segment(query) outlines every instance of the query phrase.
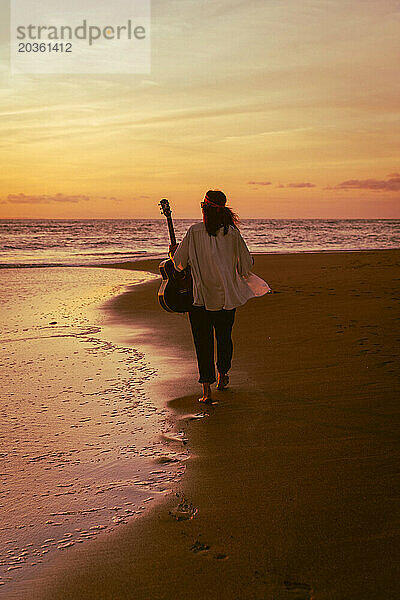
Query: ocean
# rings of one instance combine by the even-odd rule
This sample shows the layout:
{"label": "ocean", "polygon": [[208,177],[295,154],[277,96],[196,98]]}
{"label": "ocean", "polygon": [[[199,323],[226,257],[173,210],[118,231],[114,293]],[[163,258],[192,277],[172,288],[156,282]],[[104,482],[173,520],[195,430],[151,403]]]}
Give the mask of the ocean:
{"label": "ocean", "polygon": [[[136,259],[165,256],[168,251],[169,239],[166,219],[136,219],[54,220],[0,219],[0,267],[70,265],[79,266],[127,261]],[[252,252],[268,252],[279,253],[384,249],[400,247],[400,219],[367,219],[243,219],[240,226],[242,234]],[[196,220],[176,219],[174,222],[177,240],[181,239],[187,229]]]}

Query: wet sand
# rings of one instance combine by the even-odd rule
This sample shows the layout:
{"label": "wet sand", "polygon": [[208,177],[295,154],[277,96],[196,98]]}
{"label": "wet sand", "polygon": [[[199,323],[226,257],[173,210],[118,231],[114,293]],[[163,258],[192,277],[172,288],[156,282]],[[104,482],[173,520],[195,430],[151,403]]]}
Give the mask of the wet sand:
{"label": "wet sand", "polygon": [[[234,331],[235,353],[229,390],[214,393],[219,403],[206,408],[197,403],[200,390],[187,318],[162,312],[156,301],[157,282],[149,282],[115,298],[106,308],[110,324],[124,326],[126,341],[139,346],[160,368],[160,385],[153,385],[153,394],[167,402],[181,420],[191,458],[182,481],[165,501],[143,517],[107,536],[99,536],[89,547],[73,549],[25,596],[42,600],[136,600],[184,598],[191,599],[354,600],[399,598],[400,592],[397,569],[399,555],[398,504],[399,424],[399,250],[255,256],[255,273],[266,279],[276,293],[249,301],[238,313]],[[143,261],[119,267],[156,271],[158,261]]]}
{"label": "wet sand", "polygon": [[98,535],[112,531],[136,516],[165,495],[185,468],[159,434],[171,435],[175,434],[169,410],[153,403],[146,390],[146,383],[155,377],[155,370],[137,349],[119,344],[110,327],[104,324],[104,313],[97,307],[130,285],[149,279],[149,273],[119,272],[112,269],[60,268],[9,269],[0,271],[0,365],[1,415],[0,432],[0,598],[8,600],[41,574],[41,568],[77,545],[85,545]]}

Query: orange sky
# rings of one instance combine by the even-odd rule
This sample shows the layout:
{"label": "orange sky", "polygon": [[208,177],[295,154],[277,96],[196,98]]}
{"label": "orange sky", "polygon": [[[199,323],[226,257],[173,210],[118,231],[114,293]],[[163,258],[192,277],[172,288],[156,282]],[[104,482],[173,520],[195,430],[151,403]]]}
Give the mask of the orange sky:
{"label": "orange sky", "polygon": [[152,7],[152,71],[150,75],[10,75],[5,28],[9,18],[2,5],[0,116],[0,217],[92,218],[160,217],[157,203],[161,197],[169,198],[176,217],[199,217],[199,203],[207,188],[220,188],[227,194],[231,206],[243,217],[288,218],[400,218],[399,91],[400,8],[396,0],[193,0],[157,0]]}

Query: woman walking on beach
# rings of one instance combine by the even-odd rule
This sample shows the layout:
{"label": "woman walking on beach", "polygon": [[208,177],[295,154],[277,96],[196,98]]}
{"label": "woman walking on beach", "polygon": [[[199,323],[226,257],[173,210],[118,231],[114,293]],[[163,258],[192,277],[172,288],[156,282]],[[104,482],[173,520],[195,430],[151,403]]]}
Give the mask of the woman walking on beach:
{"label": "woman walking on beach", "polygon": [[254,262],[238,228],[238,217],[226,204],[226,195],[220,190],[209,190],[201,204],[203,221],[190,227],[180,244],[170,248],[171,257],[177,270],[182,270],[189,265],[191,269],[194,301],[189,311],[189,316],[197,358],[199,374],[199,382],[203,387],[203,396],[198,400],[208,403],[212,401],[210,385],[216,381],[214,358],[214,331],[217,345],[217,366],[218,374],[217,389],[224,390],[229,382],[229,372],[233,355],[232,328],[234,323],[236,308],[244,304],[250,298],[262,295],[271,291],[268,284],[250,272]]}

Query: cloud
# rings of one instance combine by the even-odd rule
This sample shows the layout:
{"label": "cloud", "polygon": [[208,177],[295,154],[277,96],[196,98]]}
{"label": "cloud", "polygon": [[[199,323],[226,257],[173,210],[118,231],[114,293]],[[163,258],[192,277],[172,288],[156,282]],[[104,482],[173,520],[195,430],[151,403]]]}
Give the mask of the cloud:
{"label": "cloud", "polygon": [[315,184],[307,182],[303,182],[299,183],[290,183],[285,186],[288,188],[311,188],[316,187]]}
{"label": "cloud", "polygon": [[[275,186],[275,187],[280,188],[311,188],[316,187],[316,185],[312,183],[306,182],[301,182],[297,183],[290,183],[285,185],[281,184]],[[248,185],[261,186],[273,185],[272,184],[272,182],[268,181],[250,181],[249,180]]]}
{"label": "cloud", "polygon": [[148,79],[144,79],[137,84],[137,89],[140,89],[144,88],[144,89],[156,87],[160,85],[159,83],[153,80]]}
{"label": "cloud", "polygon": [[58,193],[54,195],[28,195],[21,193],[17,194],[10,194],[6,197],[9,203],[20,204],[47,204],[55,202],[70,203],[77,203],[83,201],[87,201],[90,199],[88,196],[80,195],[65,195],[61,193]]}
{"label": "cloud", "polygon": [[350,190],[359,189],[377,191],[400,191],[400,174],[394,173],[390,175],[388,180],[380,180],[371,178],[362,180],[357,179],[347,180],[326,189],[341,190]]}
{"label": "cloud", "polygon": [[205,107],[182,109],[183,108],[161,112],[160,114],[134,120],[129,116],[127,123],[132,126],[145,125],[151,125],[152,127],[157,123],[173,123],[182,120],[191,120],[222,117],[241,115],[247,115],[255,113],[261,113],[265,112],[265,104],[248,104],[224,106],[213,108]]}
{"label": "cloud", "polygon": [[268,181],[250,181],[249,180],[248,185],[259,185],[264,186],[271,185],[272,182]]}

